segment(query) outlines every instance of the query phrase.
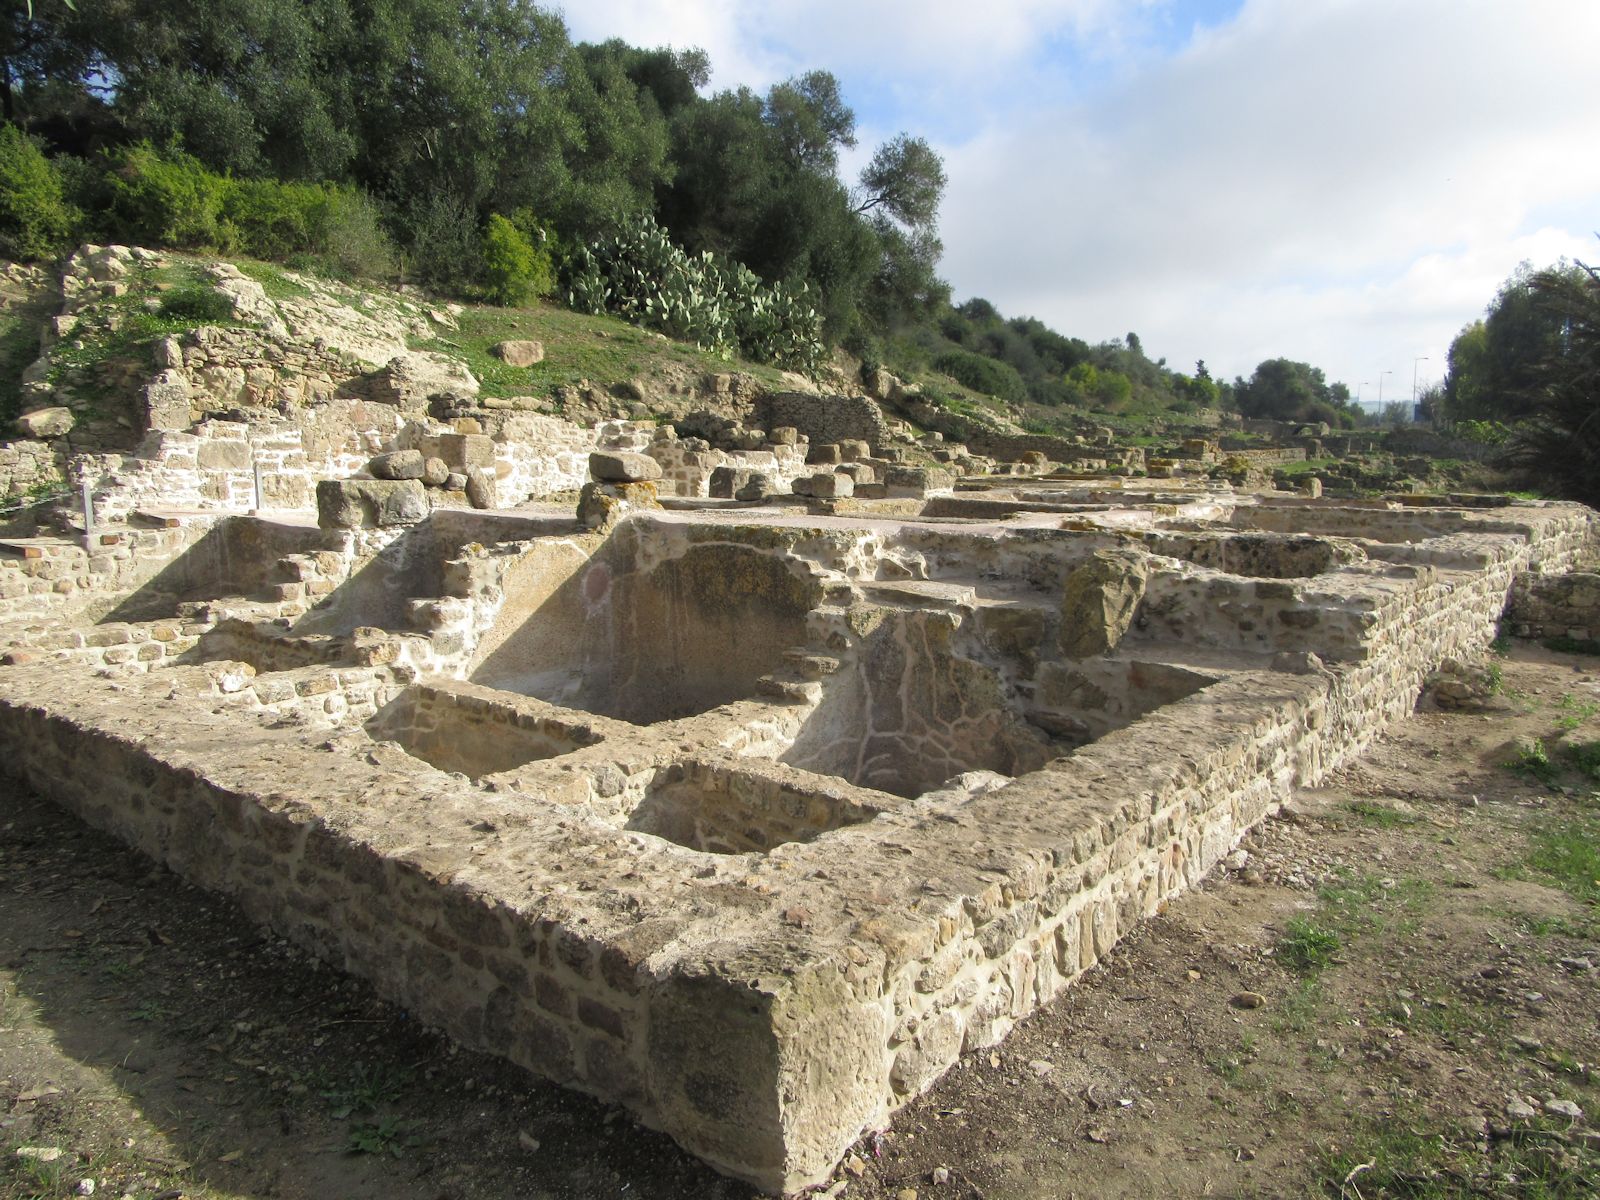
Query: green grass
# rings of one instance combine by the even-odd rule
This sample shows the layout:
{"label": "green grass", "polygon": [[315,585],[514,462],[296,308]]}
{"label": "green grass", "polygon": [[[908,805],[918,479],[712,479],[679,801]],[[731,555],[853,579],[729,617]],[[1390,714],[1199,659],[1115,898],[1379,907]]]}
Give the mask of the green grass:
{"label": "green grass", "polygon": [[1512,1131],[1509,1137],[1484,1142],[1476,1132],[1428,1128],[1421,1117],[1400,1116],[1362,1123],[1344,1145],[1327,1147],[1319,1157],[1318,1178],[1324,1195],[1344,1199],[1385,1197],[1410,1200],[1580,1200],[1600,1194],[1600,1154],[1579,1140],[1568,1138],[1564,1121],[1538,1120]]}
{"label": "green grass", "polygon": [[1284,936],[1279,939],[1276,949],[1276,956],[1291,968],[1304,974],[1312,974],[1332,965],[1341,946],[1341,939],[1337,933],[1305,917],[1295,917],[1288,922]]}
{"label": "green grass", "polygon": [[1536,830],[1532,836],[1527,861],[1529,867],[1551,880],[1555,885],[1581,903],[1592,908],[1600,904],[1600,819],[1587,814],[1552,821]]}
{"label": "green grass", "polygon": [[237,258],[232,261],[244,275],[260,284],[268,298],[277,301],[305,298],[313,294],[311,288],[292,278],[280,267],[273,264],[247,259]]}
{"label": "green grass", "polygon": [[[724,359],[695,347],[663,339],[616,318],[583,314],[553,306],[541,305],[522,309],[468,305],[457,318],[459,328],[434,339],[413,342],[416,350],[443,349],[465,359],[486,397],[545,396],[558,387],[588,383],[601,387],[633,379],[645,379],[678,367],[700,373],[744,370],[771,384],[779,384],[782,373],[772,367]],[[503,340],[538,340],[545,348],[545,360],[530,367],[511,367],[491,354],[490,348]]]}
{"label": "green grass", "polygon": [[1570,744],[1569,753],[1578,770],[1590,779],[1600,783],[1600,739]]}
{"label": "green grass", "polygon": [[1368,823],[1381,828],[1390,829],[1416,825],[1421,819],[1413,813],[1402,811],[1391,806],[1368,800],[1358,800],[1348,803],[1348,809]]}

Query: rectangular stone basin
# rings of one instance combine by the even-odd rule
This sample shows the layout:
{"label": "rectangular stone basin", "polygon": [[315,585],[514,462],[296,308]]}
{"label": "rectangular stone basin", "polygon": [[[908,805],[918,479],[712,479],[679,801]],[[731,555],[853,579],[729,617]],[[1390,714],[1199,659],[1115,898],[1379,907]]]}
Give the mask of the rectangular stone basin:
{"label": "rectangular stone basin", "polygon": [[410,687],[365,724],[373,739],[396,742],[409,754],[447,773],[458,773],[475,780],[602,743],[603,735],[551,706],[517,697],[498,698],[449,685],[437,687],[421,682]]}

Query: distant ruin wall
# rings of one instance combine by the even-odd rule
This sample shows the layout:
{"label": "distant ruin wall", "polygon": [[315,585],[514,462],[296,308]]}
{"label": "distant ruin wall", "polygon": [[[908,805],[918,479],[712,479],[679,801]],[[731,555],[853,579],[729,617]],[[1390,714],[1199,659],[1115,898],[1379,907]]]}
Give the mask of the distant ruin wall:
{"label": "distant ruin wall", "polygon": [[758,427],[768,430],[788,426],[807,436],[813,446],[849,440],[867,441],[875,450],[889,443],[891,434],[879,404],[864,396],[816,395],[788,392],[765,395],[757,400],[755,410]]}

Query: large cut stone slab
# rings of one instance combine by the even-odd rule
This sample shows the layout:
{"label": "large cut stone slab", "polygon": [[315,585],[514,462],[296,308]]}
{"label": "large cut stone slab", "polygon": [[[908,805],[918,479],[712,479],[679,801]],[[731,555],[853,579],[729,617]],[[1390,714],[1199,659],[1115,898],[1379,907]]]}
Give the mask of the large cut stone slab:
{"label": "large cut stone slab", "polygon": [[350,529],[390,527],[417,523],[428,515],[429,507],[423,483],[419,479],[389,480],[321,480],[317,485],[318,524],[324,528]]}
{"label": "large cut stone slab", "polygon": [[648,455],[632,452],[597,452],[590,453],[589,466],[591,477],[598,482],[611,483],[645,482],[660,479],[662,475],[661,465]]}
{"label": "large cut stone slab", "polygon": [[1069,574],[1063,591],[1059,642],[1062,652],[1069,657],[1081,659],[1108,652],[1120,642],[1130,625],[1149,579],[1149,568],[1145,557],[1133,551],[1096,551],[1092,557]]}

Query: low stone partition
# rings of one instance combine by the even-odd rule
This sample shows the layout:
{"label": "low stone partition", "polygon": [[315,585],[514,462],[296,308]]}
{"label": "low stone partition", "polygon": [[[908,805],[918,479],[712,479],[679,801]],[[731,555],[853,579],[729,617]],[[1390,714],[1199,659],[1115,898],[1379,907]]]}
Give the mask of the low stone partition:
{"label": "low stone partition", "polygon": [[1518,637],[1564,637],[1582,641],[1600,639],[1600,575],[1591,571],[1574,571],[1568,574],[1548,576],[1524,576],[1518,579],[1506,616],[1512,631]]}

